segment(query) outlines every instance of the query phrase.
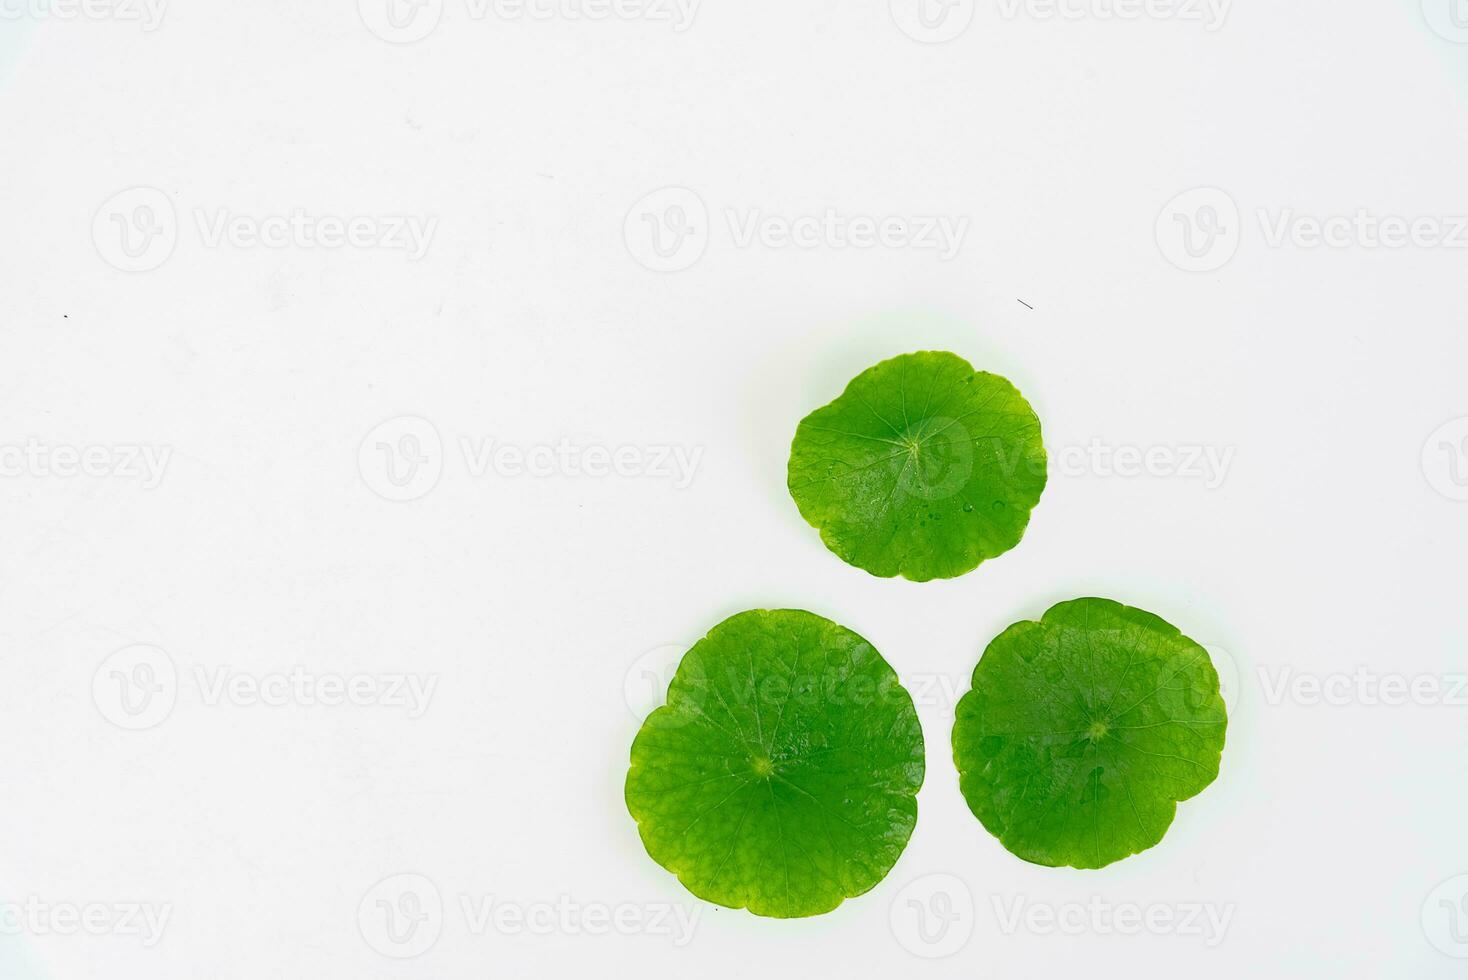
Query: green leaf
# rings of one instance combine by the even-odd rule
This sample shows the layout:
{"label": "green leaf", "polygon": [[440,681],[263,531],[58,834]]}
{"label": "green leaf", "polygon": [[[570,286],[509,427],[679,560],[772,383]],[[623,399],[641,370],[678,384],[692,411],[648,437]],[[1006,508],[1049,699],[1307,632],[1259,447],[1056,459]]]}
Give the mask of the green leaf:
{"label": "green leaf", "polygon": [[788,486],[804,519],[819,530],[826,546],[845,561],[880,577],[902,576],[915,581],[957,577],[1018,544],[1046,482],[1046,459],[1037,416],[1015,387],[1004,378],[975,370],[963,359],[949,352],[917,352],[884,361],[858,375],[838,399],[808,415],[797,428],[788,465]]}
{"label": "green leaf", "polygon": [[957,706],[952,745],[963,795],[980,821],[1011,853],[1039,865],[1098,868],[1158,844],[1173,820],[1177,802],[1193,797],[1216,779],[1225,738],[1226,716],[1217,674],[1205,650],[1159,617],[1109,600],[1086,597],[1053,606],[1038,622],[1019,622],[991,642],[974,671],[971,688]]}
{"label": "green leaf", "polygon": [[818,915],[872,888],[887,874],[905,847],[916,821],[916,794],[924,778],[923,738],[912,700],[883,656],[859,635],[812,613],[795,610],[756,610],[737,614],[714,628],[685,655],[670,686],[666,703],[647,718],[633,744],[624,797],[649,854],[701,899],[761,915],[784,918]]}

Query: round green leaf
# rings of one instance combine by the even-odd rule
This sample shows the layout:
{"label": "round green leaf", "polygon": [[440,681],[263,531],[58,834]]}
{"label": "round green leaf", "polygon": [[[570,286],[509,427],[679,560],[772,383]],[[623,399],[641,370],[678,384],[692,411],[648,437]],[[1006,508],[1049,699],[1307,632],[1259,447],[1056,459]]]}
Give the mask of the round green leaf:
{"label": "round green leaf", "polygon": [[886,875],[905,847],[916,821],[916,794],[924,778],[923,738],[912,700],[882,656],[860,635],[812,613],[795,610],[756,610],[737,614],[714,628],[685,655],[669,688],[667,702],[647,718],[633,744],[624,797],[649,854],[699,898],[760,915],[785,918],[818,915],[872,888]]}
{"label": "round green leaf", "polygon": [[1015,387],[1002,377],[975,370],[963,359],[949,352],[917,352],[884,361],[858,375],[836,400],[812,413],[798,425],[788,465],[788,486],[805,521],[819,530],[826,546],[845,561],[880,577],[902,576],[915,581],[957,577],[1018,544],[1046,482],[1046,459],[1037,416]]}
{"label": "round green leaf", "polygon": [[1174,818],[1177,802],[1197,795],[1217,777],[1226,732],[1226,714],[1217,674],[1205,650],[1159,617],[1109,600],[1086,597],[1053,606],[1040,620],[1015,623],[990,643],[974,671],[971,688],[958,704],[952,743],[963,795],[979,820],[1013,854],[1040,865],[1098,868],[1158,844]]}

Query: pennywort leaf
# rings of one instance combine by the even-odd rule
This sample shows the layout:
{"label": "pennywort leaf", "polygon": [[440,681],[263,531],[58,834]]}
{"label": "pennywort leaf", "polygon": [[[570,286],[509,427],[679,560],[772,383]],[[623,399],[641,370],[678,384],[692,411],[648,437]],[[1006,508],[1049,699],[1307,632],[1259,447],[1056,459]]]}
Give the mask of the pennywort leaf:
{"label": "pennywort leaf", "polygon": [[1014,855],[1041,865],[1096,869],[1158,844],[1174,819],[1176,803],[1197,795],[1217,777],[1225,738],[1226,714],[1214,666],[1203,648],[1155,615],[1105,599],[1083,598],[1055,605],[1037,622],[1020,622],[1008,628],[987,647],[974,672],[971,689],[958,704],[952,740],[962,793],[979,821]]}
{"label": "pennywort leaf", "polygon": [[977,370],[957,355],[946,352],[916,352],[884,361],[858,375],[836,400],[810,414],[798,425],[788,465],[788,487],[804,519],[819,530],[826,546],[843,560],[880,577],[902,576],[917,581],[959,576],[1018,544],[1046,482],[1046,459],[1037,416],[1015,387],[1002,377]]}
{"label": "pennywort leaf", "polygon": [[924,778],[923,739],[912,700],[882,656],[861,636],[812,613],[795,610],[755,610],[735,615],[714,628],[687,652],[670,685],[666,703],[647,718],[632,747],[624,797],[649,854],[701,899],[768,917],[817,916],[872,888],[887,874],[905,847],[916,821],[916,794]]}

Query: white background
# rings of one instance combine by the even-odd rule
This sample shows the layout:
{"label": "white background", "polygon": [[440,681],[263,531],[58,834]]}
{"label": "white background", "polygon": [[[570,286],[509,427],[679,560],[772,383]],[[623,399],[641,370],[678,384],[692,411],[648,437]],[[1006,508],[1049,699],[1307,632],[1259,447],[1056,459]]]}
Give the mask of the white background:
{"label": "white background", "polygon": [[[6,928],[0,972],[23,980],[92,978],[807,977],[1287,976],[1460,977],[1468,942],[1443,937],[1468,864],[1468,705],[1385,704],[1353,686],[1337,703],[1271,690],[1284,679],[1371,672],[1451,682],[1464,665],[1465,430],[1433,431],[1467,414],[1464,248],[1273,243],[1256,213],[1441,218],[1468,213],[1468,47],[1455,43],[1446,0],[1240,0],[1220,26],[1176,18],[1044,17],[1045,7],[957,6],[946,44],[910,38],[885,2],[705,2],[685,31],[651,19],[473,18],[466,0],[447,0],[438,27],[414,45],[374,37],[353,4],[174,2],[154,30],[110,15],[62,19],[45,8],[0,23],[0,446],[171,452],[158,485],[125,473],[65,476],[31,462],[0,477],[0,841],[0,903],[169,909],[156,945],[120,926],[96,936]],[[698,903],[644,853],[620,796],[643,670],[743,608],[797,605],[866,635],[903,674],[960,692],[987,639],[1062,599],[1096,593],[1154,610],[1238,665],[1223,771],[1153,850],[1096,873],[1032,867],[1004,852],[964,807],[948,752],[952,696],[920,697],[929,766],[913,841],[886,882],[822,919],[774,922]],[[950,349],[1017,382],[1043,419],[1052,479],[1021,546],[960,580],[920,585],[872,578],[826,552],[783,488],[794,424],[877,359],[921,348]],[[725,212],[741,215],[947,216],[969,222],[955,258],[913,247],[739,246]],[[208,701],[197,674],[260,677],[296,669],[339,677],[432,674],[438,687],[420,718],[400,707]],[[197,215],[263,220],[298,209],[313,216],[437,218],[429,251],[208,242]],[[694,477],[472,474],[459,439],[533,446],[677,447],[701,454]],[[471,928],[460,898],[529,910],[544,903],[697,915],[691,943],[662,932]],[[1059,910],[1091,902],[1229,912],[1221,938],[1166,927],[1120,936],[1089,911],[1068,932],[1000,925],[1015,904]],[[650,272],[633,205],[661,187],[689,188],[709,213],[697,260],[677,272]],[[373,945],[374,884],[404,873],[425,876],[445,906],[421,957],[394,960]],[[438,484],[409,502],[386,501],[368,432],[404,415],[425,419],[440,438]],[[138,643],[166,653],[178,683],[165,717],[143,731],[112,723],[107,658]],[[122,272],[113,195],[137,186],[163,196],[177,246],[148,271]],[[1089,444],[1233,453],[1223,480],[1054,464]],[[1170,233],[1191,220],[1224,234],[1196,273]],[[1168,211],[1175,195],[1202,186],[1212,213]]]}

